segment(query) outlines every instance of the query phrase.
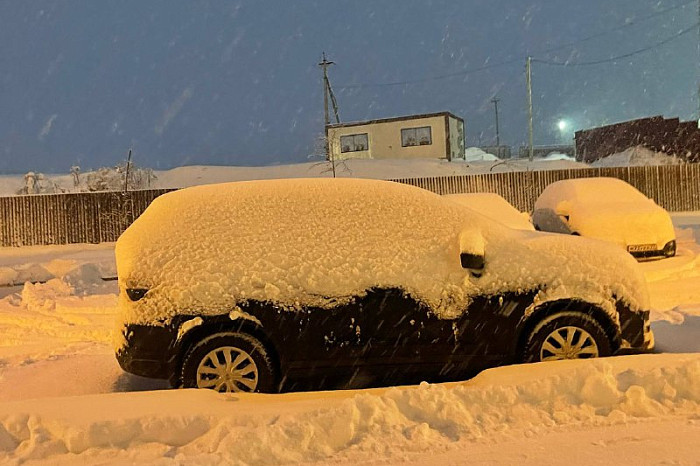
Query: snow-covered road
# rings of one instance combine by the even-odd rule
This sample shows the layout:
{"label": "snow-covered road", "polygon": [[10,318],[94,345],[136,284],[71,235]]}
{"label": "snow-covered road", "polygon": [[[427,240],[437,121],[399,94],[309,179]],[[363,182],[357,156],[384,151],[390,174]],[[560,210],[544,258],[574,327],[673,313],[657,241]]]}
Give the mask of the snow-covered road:
{"label": "snow-covered road", "polygon": [[[116,282],[100,279],[114,276],[112,245],[0,249],[0,285],[8,285],[5,298],[0,299],[0,462],[101,463],[109,462],[282,464],[293,462],[322,463],[398,463],[436,464],[489,463],[559,464],[577,450],[573,464],[600,464],[619,461],[649,464],[664,460],[680,464],[696,462],[700,457],[690,446],[700,435],[700,213],[673,216],[678,229],[679,253],[677,258],[641,264],[650,286],[657,348],[663,354],[497,368],[462,383],[339,392],[226,396],[204,391],[163,390],[165,383],[124,374],[115,361],[110,342],[116,303]],[[26,280],[46,282],[11,287]]]}

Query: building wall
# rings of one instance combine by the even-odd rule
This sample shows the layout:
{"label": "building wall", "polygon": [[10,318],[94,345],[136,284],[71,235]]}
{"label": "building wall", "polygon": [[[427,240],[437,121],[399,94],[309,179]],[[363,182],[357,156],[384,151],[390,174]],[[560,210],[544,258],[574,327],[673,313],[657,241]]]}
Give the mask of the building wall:
{"label": "building wall", "polygon": [[449,125],[450,149],[450,160],[457,159],[465,159],[465,142],[466,144],[464,122],[458,119],[448,116]]}
{"label": "building wall", "polygon": [[[444,115],[428,117],[364,124],[328,128],[329,153],[336,160],[360,158],[367,159],[436,158],[447,158],[447,142],[446,119]],[[401,133],[402,129],[414,128],[431,126],[432,145],[402,147]],[[368,133],[369,150],[365,151],[341,152],[340,141],[341,136]]]}

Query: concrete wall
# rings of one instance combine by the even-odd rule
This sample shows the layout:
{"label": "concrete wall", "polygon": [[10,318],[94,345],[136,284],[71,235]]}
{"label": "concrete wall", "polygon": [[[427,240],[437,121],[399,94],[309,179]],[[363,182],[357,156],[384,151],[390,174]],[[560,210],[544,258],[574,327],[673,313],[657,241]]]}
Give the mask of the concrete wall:
{"label": "concrete wall", "polygon": [[451,116],[448,117],[449,127],[449,134],[450,142],[449,146],[450,152],[449,160],[458,159],[465,159],[465,133],[464,122]]}
{"label": "concrete wall", "polygon": [[[447,142],[446,119],[444,115],[423,118],[397,119],[392,121],[334,127],[328,127],[329,153],[336,160],[360,158],[367,159],[443,158],[447,158]],[[402,147],[401,130],[411,128],[431,126],[432,144],[406,147]],[[341,152],[340,140],[342,136],[367,133],[369,142],[369,150],[365,151]]]}

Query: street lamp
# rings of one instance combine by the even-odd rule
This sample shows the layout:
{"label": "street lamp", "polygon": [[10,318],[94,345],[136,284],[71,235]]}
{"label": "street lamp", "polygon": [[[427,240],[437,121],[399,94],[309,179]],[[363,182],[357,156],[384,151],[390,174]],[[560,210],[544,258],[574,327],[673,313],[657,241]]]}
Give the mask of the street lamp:
{"label": "street lamp", "polygon": [[567,129],[569,125],[569,123],[565,120],[559,120],[557,124],[558,127],[561,132],[565,132]]}

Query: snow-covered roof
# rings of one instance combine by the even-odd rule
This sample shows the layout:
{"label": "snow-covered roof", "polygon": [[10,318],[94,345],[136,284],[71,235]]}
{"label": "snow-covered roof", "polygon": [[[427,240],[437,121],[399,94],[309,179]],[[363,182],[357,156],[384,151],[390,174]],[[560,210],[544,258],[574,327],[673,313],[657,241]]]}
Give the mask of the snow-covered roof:
{"label": "snow-covered roof", "polygon": [[[453,317],[462,313],[474,295],[533,289],[546,282],[550,293],[563,292],[598,301],[608,301],[614,293],[636,308],[648,306],[645,281],[630,256],[604,243],[580,239],[574,245],[571,238],[511,230],[440,196],[418,188],[391,182],[354,179],[287,179],[202,186],[169,193],[157,198],[119,239],[116,250],[120,286],[151,288],[147,299],[122,305],[127,322],[149,322],[166,320],[175,313],[225,313],[242,300],[251,299],[275,302],[292,309],[303,305],[330,306],[339,298],[361,295],[372,287],[400,287],[432,307],[442,317]],[[483,277],[476,279],[460,266],[460,252],[484,247],[487,265]]]}

